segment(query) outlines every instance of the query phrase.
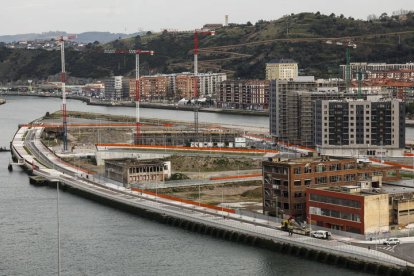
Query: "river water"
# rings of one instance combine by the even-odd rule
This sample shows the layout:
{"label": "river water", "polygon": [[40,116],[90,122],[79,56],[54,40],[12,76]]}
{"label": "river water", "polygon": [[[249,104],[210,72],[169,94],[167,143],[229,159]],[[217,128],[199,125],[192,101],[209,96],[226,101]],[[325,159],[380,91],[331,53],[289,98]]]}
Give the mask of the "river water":
{"label": "river water", "polygon": [[[158,223],[123,212],[62,191],[60,195],[61,239],[61,257],[62,275],[320,275],[357,275],[358,273],[298,258],[248,246],[216,239]],[[29,185],[27,174],[17,168],[10,174],[6,168],[10,157],[9,153],[0,153],[0,275],[57,275],[57,251],[56,190],[45,187],[36,187]],[[7,146],[19,124],[28,122],[45,114],[59,109],[60,103],[59,99],[22,97],[8,97],[6,105],[0,105],[0,146]],[[267,126],[267,118],[200,113],[200,120],[215,122]],[[104,113],[134,115],[134,108],[126,108],[89,106],[77,101],[68,101],[68,110],[87,111]],[[191,112],[142,109],[142,115],[146,117],[183,119],[188,116],[192,118]]]}

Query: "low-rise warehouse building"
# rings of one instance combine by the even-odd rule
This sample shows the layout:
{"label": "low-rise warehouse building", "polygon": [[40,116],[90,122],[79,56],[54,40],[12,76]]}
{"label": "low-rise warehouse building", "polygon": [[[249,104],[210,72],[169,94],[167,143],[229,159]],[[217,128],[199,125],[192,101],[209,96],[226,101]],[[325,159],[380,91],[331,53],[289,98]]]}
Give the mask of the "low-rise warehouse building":
{"label": "low-rise warehouse building", "polygon": [[123,183],[124,187],[129,187],[134,184],[138,184],[152,182],[158,182],[163,181],[171,177],[171,162],[158,159],[143,160],[135,159],[115,159],[113,160],[105,160],[105,176],[111,179]]}

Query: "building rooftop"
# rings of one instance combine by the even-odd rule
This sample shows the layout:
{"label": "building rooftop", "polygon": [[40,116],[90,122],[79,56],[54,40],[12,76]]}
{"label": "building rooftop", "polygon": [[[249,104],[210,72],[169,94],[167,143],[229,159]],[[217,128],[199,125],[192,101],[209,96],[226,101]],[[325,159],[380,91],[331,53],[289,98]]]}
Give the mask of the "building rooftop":
{"label": "building rooftop", "polygon": [[269,62],[267,63],[270,64],[280,64],[293,63],[297,63],[296,61],[292,59],[282,58],[278,60],[275,60],[277,59],[272,60]]}
{"label": "building rooftop", "polygon": [[358,160],[351,158],[343,159],[335,158],[331,158],[327,156],[321,156],[317,157],[308,157],[292,159],[274,158],[272,160],[268,160],[277,163],[281,163],[293,165],[298,164],[314,163],[333,162],[337,162],[343,160],[353,161],[355,162]]}
{"label": "building rooftop", "polygon": [[115,159],[105,160],[105,163],[110,163],[119,165],[124,166],[130,166],[135,165],[133,166],[146,165],[156,165],[160,164],[164,162],[162,159],[144,159],[126,158],[122,158],[120,159]]}
{"label": "building rooftop", "polygon": [[316,187],[312,189],[315,189],[342,193],[359,195],[363,196],[367,196],[377,194],[387,194],[392,195],[397,194],[414,193],[414,187],[407,187],[391,185],[387,185],[383,184],[381,188],[360,188],[362,187],[356,185],[348,186],[336,186]]}

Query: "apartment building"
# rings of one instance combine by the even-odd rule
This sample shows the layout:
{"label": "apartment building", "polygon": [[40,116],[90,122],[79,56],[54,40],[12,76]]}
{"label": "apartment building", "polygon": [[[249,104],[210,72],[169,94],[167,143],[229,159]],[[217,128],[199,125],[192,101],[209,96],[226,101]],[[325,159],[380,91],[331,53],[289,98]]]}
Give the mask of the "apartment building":
{"label": "apartment building", "polygon": [[282,216],[293,216],[301,220],[306,220],[306,189],[309,188],[328,186],[343,186],[356,185],[357,181],[361,181],[370,180],[376,177],[381,176],[383,180],[391,181],[399,179],[399,168],[395,167],[375,166],[364,163],[358,163],[356,159],[330,159],[324,155],[322,157],[291,159],[284,160],[277,158],[262,162],[263,184],[263,212],[268,214]]}
{"label": "apartment building", "polygon": [[324,155],[345,156],[359,156],[357,155],[382,157],[389,156],[402,156],[405,145],[405,106],[404,102],[398,99],[391,99],[376,97],[368,97],[368,100],[316,100],[314,104],[315,132],[315,143],[320,153]]}
{"label": "apartment building", "polygon": [[309,146],[314,146],[313,102],[318,99],[341,99],[346,96],[339,91],[343,91],[343,82],[336,80],[316,80],[310,75],[305,77],[300,77],[290,80],[274,80],[270,82],[269,113],[270,120],[269,121],[270,133],[275,141],[278,141]]}
{"label": "apartment building", "polygon": [[[141,98],[143,101],[164,100],[164,99],[177,101],[183,98],[190,99],[194,98],[194,86],[195,78],[193,73],[184,72],[179,74],[166,74],[150,76],[144,76],[140,77],[140,88]],[[217,93],[218,84],[226,79],[226,73],[201,73],[197,75],[197,90],[199,97],[214,97]],[[133,80],[130,87],[130,98],[135,99],[135,81]]]}
{"label": "apartment building", "polygon": [[288,59],[281,59],[277,61],[275,60],[271,61],[268,63],[266,63],[266,80],[287,80],[292,79],[298,77],[298,64],[294,60]]}
{"label": "apartment building", "polygon": [[[169,98],[172,94],[172,90],[174,87],[175,80],[174,76],[168,75],[155,75],[153,76],[144,76],[140,77],[139,83],[140,95],[140,99],[143,101],[155,101]],[[131,100],[135,100],[136,90],[136,80],[130,80],[130,87],[129,94]]]}
{"label": "apartment building", "polygon": [[249,109],[250,110],[267,110],[269,106],[269,93],[270,81],[264,80],[229,80],[221,82],[219,85],[217,100],[217,106],[221,108]]}
{"label": "apartment building", "polygon": [[[378,63],[356,62],[354,63],[350,63],[351,79],[358,79],[358,72],[362,72],[363,78],[366,79],[372,76],[373,72],[376,72],[375,75],[379,75],[379,72],[406,70],[414,70],[414,63],[396,64]],[[345,79],[346,65],[340,65],[340,71],[341,69],[343,79]]]}
{"label": "apartment building", "polygon": [[104,81],[105,89],[105,90],[104,94],[106,99],[113,100],[124,100],[129,99],[129,79],[127,79],[122,76],[115,76],[110,78],[109,78]]}

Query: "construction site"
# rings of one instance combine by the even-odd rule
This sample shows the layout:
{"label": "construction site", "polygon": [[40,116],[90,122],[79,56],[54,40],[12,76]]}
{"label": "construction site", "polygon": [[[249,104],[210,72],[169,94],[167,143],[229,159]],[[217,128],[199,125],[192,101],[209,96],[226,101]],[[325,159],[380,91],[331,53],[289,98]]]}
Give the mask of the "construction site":
{"label": "construction site", "polygon": [[[156,189],[158,193],[172,195],[185,200],[197,200],[205,204],[222,205],[257,211],[261,209],[261,162],[266,154],[277,154],[276,150],[256,149],[255,142],[242,137],[247,130],[213,124],[198,124],[197,129],[193,123],[154,119],[143,119],[139,126],[139,136],[136,135],[136,127],[133,117],[107,115],[103,114],[72,112],[67,112],[68,127],[67,140],[68,151],[61,152],[64,143],[62,129],[60,124],[61,112],[46,115],[42,120],[37,120],[36,124],[41,124],[45,129],[41,138],[42,142],[64,161],[75,167],[94,173],[98,177],[109,178],[105,172],[106,160],[132,159],[137,160],[158,160],[171,162],[171,169],[170,176],[162,181],[141,181],[131,186],[152,191]],[[120,181],[118,185],[127,185]],[[254,135],[263,135],[258,132]]]}

